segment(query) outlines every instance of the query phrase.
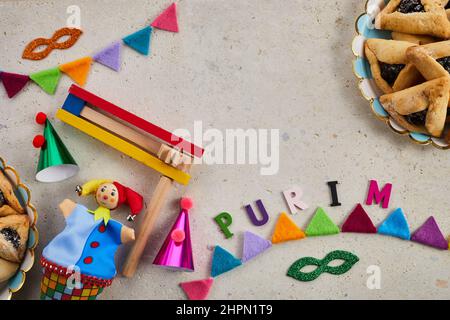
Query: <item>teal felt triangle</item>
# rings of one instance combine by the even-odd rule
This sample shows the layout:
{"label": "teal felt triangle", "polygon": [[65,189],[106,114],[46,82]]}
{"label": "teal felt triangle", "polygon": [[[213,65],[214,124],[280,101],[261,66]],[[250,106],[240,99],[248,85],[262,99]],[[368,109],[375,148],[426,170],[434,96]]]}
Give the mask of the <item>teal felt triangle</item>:
{"label": "teal felt triangle", "polygon": [[148,26],[136,32],[123,38],[123,42],[128,46],[140,53],[144,55],[148,55],[150,51],[150,40],[152,31],[152,27]]}
{"label": "teal felt triangle", "polygon": [[212,265],[211,274],[212,277],[216,277],[233,269],[241,265],[243,263],[238,259],[236,258],[230,253],[221,247],[217,245],[214,250]]}
{"label": "teal felt triangle", "polygon": [[406,240],[410,240],[410,231],[407,220],[401,208],[398,208],[390,214],[378,228],[377,233],[391,236],[400,238]]}

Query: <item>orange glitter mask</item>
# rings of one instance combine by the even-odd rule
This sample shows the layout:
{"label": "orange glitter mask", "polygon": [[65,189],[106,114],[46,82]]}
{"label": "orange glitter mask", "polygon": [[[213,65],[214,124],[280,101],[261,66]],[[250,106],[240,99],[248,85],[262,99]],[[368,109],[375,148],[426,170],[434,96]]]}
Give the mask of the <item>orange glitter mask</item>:
{"label": "orange glitter mask", "polygon": [[[41,60],[45,58],[55,49],[63,50],[72,47],[77,41],[81,35],[82,31],[78,29],[72,28],[63,28],[56,31],[53,36],[49,39],[43,38],[38,38],[29,43],[26,47],[23,53],[22,58],[32,60]],[[34,51],[41,46],[47,46],[44,50],[36,52]],[[70,38],[63,42],[59,42],[59,39],[66,36]]]}

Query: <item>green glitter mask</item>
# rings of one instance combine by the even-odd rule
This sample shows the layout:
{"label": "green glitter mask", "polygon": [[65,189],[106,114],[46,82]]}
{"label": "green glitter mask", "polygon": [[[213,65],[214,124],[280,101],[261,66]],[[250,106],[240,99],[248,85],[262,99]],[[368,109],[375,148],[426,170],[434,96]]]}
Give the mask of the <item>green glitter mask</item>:
{"label": "green glitter mask", "polygon": [[[287,273],[288,276],[303,282],[312,281],[316,279],[323,273],[329,273],[335,275],[340,275],[345,273],[349,271],[359,260],[357,256],[349,252],[337,250],[326,255],[324,259],[320,260],[312,257],[304,257],[298,260],[291,265]],[[311,265],[318,266],[314,271],[307,273],[300,271],[305,267]],[[328,266],[328,264],[335,260],[342,260],[345,262],[338,266]]]}

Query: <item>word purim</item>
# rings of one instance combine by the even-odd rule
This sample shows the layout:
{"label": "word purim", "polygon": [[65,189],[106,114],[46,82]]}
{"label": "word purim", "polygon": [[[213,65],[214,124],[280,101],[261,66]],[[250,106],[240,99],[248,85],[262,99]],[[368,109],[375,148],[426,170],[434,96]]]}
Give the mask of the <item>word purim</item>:
{"label": "word purim", "polygon": [[[380,190],[376,180],[370,180],[369,188],[366,200],[366,205],[372,205],[374,201],[377,204],[381,204],[382,208],[386,209],[389,205],[390,197],[392,190],[392,184],[388,183]],[[308,205],[302,199],[303,195],[303,191],[299,186],[295,186],[287,190],[282,192],[287,205],[292,215],[296,214],[300,210],[304,210],[308,208]],[[259,213],[259,218],[255,213],[252,206],[249,204],[245,206],[245,210],[252,224],[256,226],[264,226],[269,220],[269,216],[261,199],[255,202]],[[230,229],[233,221],[232,215],[227,212],[222,212],[214,218],[216,223],[227,239],[231,238],[234,235]],[[338,196],[337,189],[338,181],[330,181],[326,183],[329,185],[332,202],[330,204],[331,207],[341,206]]]}

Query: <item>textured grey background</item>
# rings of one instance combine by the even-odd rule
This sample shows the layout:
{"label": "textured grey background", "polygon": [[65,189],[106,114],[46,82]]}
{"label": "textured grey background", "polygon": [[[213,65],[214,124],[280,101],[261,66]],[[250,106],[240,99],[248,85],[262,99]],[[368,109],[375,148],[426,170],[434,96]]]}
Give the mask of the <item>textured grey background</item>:
{"label": "textured grey background", "polygon": [[[394,186],[389,211],[375,206],[366,208],[377,224],[395,207],[403,207],[414,230],[431,214],[436,217],[446,235],[450,234],[449,152],[414,145],[408,138],[396,135],[372,115],[367,103],[359,95],[352,69],[351,41],[354,35],[354,21],[364,8],[363,0],[330,1],[270,0],[179,0],[178,5],[180,34],[157,31],[153,34],[152,56],[145,57],[125,48],[122,72],[115,73],[100,65],[94,65],[86,88],[168,129],[192,128],[195,120],[202,120],[205,128],[280,128],[281,137],[281,169],[276,176],[260,177],[258,166],[203,166],[196,169],[189,189],[178,187],[161,216],[136,276],[131,280],[119,277],[103,295],[103,299],[177,299],[185,298],[177,283],[207,277],[210,267],[211,251],[207,248],[218,243],[240,257],[241,231],[248,230],[269,238],[278,213],[287,209],[280,192],[294,184],[302,185],[311,208],[293,218],[304,228],[317,206],[322,205],[336,222],[341,223],[356,203],[365,201],[368,179],[377,178],[381,183],[392,182]],[[382,236],[342,234],[334,237],[311,239],[283,244],[248,264],[217,279],[210,295],[211,299],[306,299],[449,298],[450,253]],[[0,26],[1,70],[30,73],[84,56],[150,23],[171,1],[0,1]],[[46,185],[33,181],[38,152],[31,147],[31,139],[41,130],[33,121],[36,111],[44,111],[52,115],[64,100],[71,80],[64,76],[55,96],[48,96],[35,85],[31,85],[12,101],[0,89],[0,154],[19,170],[24,181],[31,187],[33,201],[39,212],[40,245],[37,250],[38,256],[46,243],[63,228],[64,222],[56,206],[66,197],[75,198],[74,186],[90,178],[107,177],[122,181],[149,196],[159,176],[141,165],[58,121],[53,123],[81,166],[80,174],[67,182]],[[194,274],[171,272],[153,267],[151,263],[178,211],[176,198],[185,193],[193,197],[197,203],[192,215],[193,244],[197,269]],[[54,52],[46,59],[37,63],[20,59],[25,44],[38,36],[46,36],[65,25],[67,5],[80,5],[84,34],[72,49]],[[312,283],[301,283],[285,276],[288,266],[301,256],[321,257],[335,249],[351,250],[362,259],[349,273],[338,277],[326,274]],[[252,226],[241,206],[262,198],[272,219],[262,228]],[[211,219],[224,210],[233,214],[235,238],[226,241]],[[17,298],[33,299],[39,296],[40,269],[37,262]],[[368,290],[366,268],[378,264],[382,272],[382,290]],[[329,208],[329,193],[325,181],[340,180],[339,193],[343,207]],[[122,208],[116,215],[123,220],[127,212]],[[92,199],[81,199],[83,203],[94,206]],[[118,256],[120,266],[125,248]]]}

